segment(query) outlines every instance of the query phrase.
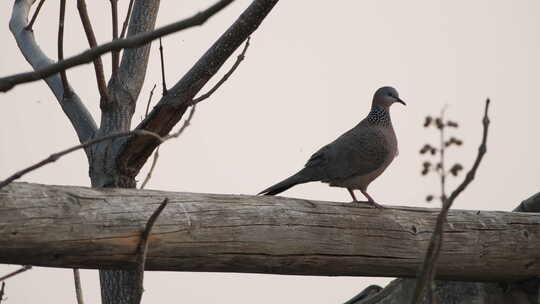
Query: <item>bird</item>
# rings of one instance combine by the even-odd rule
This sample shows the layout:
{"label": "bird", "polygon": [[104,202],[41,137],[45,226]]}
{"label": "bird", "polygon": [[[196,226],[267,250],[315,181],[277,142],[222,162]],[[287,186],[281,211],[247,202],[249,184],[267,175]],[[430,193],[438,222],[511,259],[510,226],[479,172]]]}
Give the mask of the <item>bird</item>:
{"label": "bird", "polygon": [[[293,175],[278,183],[262,191],[257,195],[276,195],[296,185],[311,182],[318,181],[328,184],[332,187],[339,187],[346,188],[351,196],[354,203],[365,203],[377,208],[383,208],[368,194],[367,189],[370,183],[383,173],[398,154],[397,139],[392,124],[390,114],[390,107],[395,103],[407,104],[400,98],[396,88],[385,86],[376,90],[372,100],[371,110],[367,116],[351,129],[340,136],[332,142],[324,146],[312,155],[302,169]],[[360,190],[368,201],[358,201],[353,190]]]}

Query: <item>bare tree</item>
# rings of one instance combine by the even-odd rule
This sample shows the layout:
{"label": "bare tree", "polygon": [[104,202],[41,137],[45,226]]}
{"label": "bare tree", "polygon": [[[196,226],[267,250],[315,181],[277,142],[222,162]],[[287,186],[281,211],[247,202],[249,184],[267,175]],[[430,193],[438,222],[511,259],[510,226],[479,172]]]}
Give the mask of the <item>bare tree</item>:
{"label": "bare tree", "polygon": [[[63,52],[63,31],[66,0],[61,1],[58,37],[58,63],[54,64],[40,48],[34,37],[38,30],[34,23],[45,1],[40,1],[32,18],[28,21],[34,0],[15,0],[9,26],[22,54],[35,71],[0,79],[0,87],[5,91],[20,83],[43,79],[52,91],[75,130],[88,159],[90,180],[93,187],[109,187],[132,188],[136,186],[135,178],[151,154],[161,142],[160,137],[166,137],[180,120],[188,108],[196,103],[196,96],[232,54],[258,27],[279,0],[254,0],[238,18],[192,67],[169,88],[145,119],[130,133],[130,125],[144,80],[148,63],[151,41],[165,35],[201,24],[230,4],[234,0],[222,0],[187,19],[156,29],[155,25],[160,4],[160,0],[137,0],[131,1],[120,35],[117,0],[111,0],[112,41],[103,45],[97,45],[84,0],[77,0],[77,7],[90,48],[79,55],[64,59]],[[100,96],[101,122],[97,124],[74,88],[70,86],[67,68],[87,62],[93,62]],[[102,270],[100,274],[103,303],[138,303],[139,299],[134,291],[137,287],[135,271],[120,271]],[[110,77],[107,82],[104,68],[99,56],[111,51],[113,57]],[[114,136],[121,133],[128,136]],[[138,131],[149,132],[144,134]]]}
{"label": "bare tree", "polygon": [[[33,36],[37,30],[34,24],[45,1],[41,0],[30,19],[30,12],[35,0],[14,0],[10,28],[22,54],[35,71],[0,78],[0,91],[4,92],[22,83],[43,79],[51,89],[77,134],[80,144],[52,155],[35,165],[16,173],[0,184],[0,205],[22,222],[42,215],[19,211],[26,206],[40,203],[39,193],[48,193],[48,198],[54,198],[56,205],[50,208],[66,213],[61,220],[87,225],[74,231],[56,231],[61,225],[48,225],[48,238],[35,238],[16,225],[0,230],[0,262],[50,266],[113,269],[100,271],[103,303],[139,303],[142,295],[142,279],[153,226],[166,235],[179,232],[164,231],[172,216],[159,216],[166,206],[185,217],[186,232],[203,223],[209,227],[207,237],[215,241],[211,248],[183,247],[165,237],[156,249],[165,254],[161,257],[148,256],[148,269],[224,271],[327,275],[366,275],[416,277],[427,247],[431,248],[426,259],[423,284],[431,284],[437,265],[437,279],[496,281],[500,283],[455,283],[439,280],[434,291],[427,287],[430,299],[448,299],[475,284],[475,291],[497,289],[496,300],[505,301],[500,282],[520,280],[516,285],[523,291],[531,281],[536,293],[525,293],[526,298],[537,298],[538,281],[528,279],[539,272],[536,258],[539,221],[537,216],[494,212],[485,214],[449,210],[454,199],[466,185],[446,199],[443,189],[443,212],[417,208],[398,208],[381,211],[303,200],[237,196],[200,195],[124,189],[105,191],[81,188],[10,183],[30,171],[52,162],[73,150],[84,149],[89,163],[91,185],[95,188],[136,188],[136,175],[160,144],[169,138],[178,136],[188,125],[196,104],[207,98],[227,80],[244,57],[249,38],[279,0],[254,0],[237,19],[183,76],[168,89],[163,75],[163,96],[133,131],[130,126],[146,74],[151,41],[171,33],[202,24],[234,0],[222,0],[189,18],[155,29],[160,0],[131,0],[121,31],[117,0],[110,0],[112,24],[111,42],[98,46],[84,0],[77,0],[77,7],[90,49],[72,57],[64,58],[63,39],[66,0],[61,0],[58,27],[58,62],[54,62],[43,53]],[[135,196],[139,208],[133,211],[130,220],[144,228],[131,230],[113,225],[105,232],[118,238],[118,243],[87,242],[96,231],[84,213],[68,213],[74,202],[84,199],[95,205],[113,193],[119,200],[114,207],[130,210]],[[97,89],[100,95],[101,120],[98,126],[69,82],[69,68],[88,62],[93,62]],[[369,287],[348,303],[397,303],[412,298],[416,279],[398,279],[385,288]],[[245,40],[245,47],[230,71],[204,94],[197,95],[224,63]],[[496,238],[502,245],[490,255],[482,248],[467,245],[478,238]],[[58,233],[77,241],[78,246],[50,247]],[[84,253],[101,251],[105,248],[114,254],[115,259],[84,259]],[[509,250],[516,235],[522,236],[533,244],[517,252]],[[186,201],[213,212],[195,216],[185,206]],[[253,242],[218,242],[227,232]],[[112,56],[109,81],[100,57],[110,52]],[[358,229],[355,218],[374,219],[369,230]],[[189,117],[177,133],[170,133],[191,106]],[[338,240],[344,232],[351,237],[348,243],[329,244],[327,240]],[[484,150],[479,157],[464,184],[471,182]],[[377,221],[372,212],[386,212],[387,217]],[[442,244],[443,231],[449,244],[459,245],[445,249]],[[538,211],[536,200],[525,209],[518,211]],[[223,203],[232,201],[248,208],[240,209]],[[179,257],[194,263],[170,263]],[[36,220],[34,229],[46,229],[44,224]],[[456,230],[454,223],[468,224]],[[294,240],[300,235],[304,236],[304,243]],[[268,243],[252,241],[270,238]],[[161,52],[162,75],[165,61]],[[82,303],[82,293],[78,292],[78,302]],[[75,270],[76,285],[81,286]],[[252,226],[259,228],[250,230],[242,228]],[[165,222],[160,228],[158,217]],[[248,258],[251,263],[238,263]],[[101,208],[105,214],[112,209]],[[430,242],[425,232],[433,236]],[[210,248],[213,254],[203,254]],[[330,236],[321,240],[320,234]],[[523,292],[510,299],[522,297]],[[480,298],[471,298],[467,304]]]}

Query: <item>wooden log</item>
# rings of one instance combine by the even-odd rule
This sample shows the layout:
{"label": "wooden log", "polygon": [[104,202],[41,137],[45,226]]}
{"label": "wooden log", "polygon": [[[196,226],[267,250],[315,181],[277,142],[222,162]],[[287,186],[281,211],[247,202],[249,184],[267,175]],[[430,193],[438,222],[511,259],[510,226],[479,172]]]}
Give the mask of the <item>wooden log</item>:
{"label": "wooden log", "polygon": [[[149,217],[165,198],[171,200],[156,222],[149,240],[147,270],[259,273],[333,276],[370,276],[411,277],[415,276],[425,252],[439,209],[400,207],[377,209],[352,204],[277,197],[188,193],[127,189],[93,189],[81,187],[14,183],[0,190],[0,263],[23,264],[52,267],[125,269],[134,267],[134,254],[142,231]],[[517,280],[540,275],[540,214],[496,211],[451,210],[445,230],[445,238],[437,268],[438,279],[482,281]]]}

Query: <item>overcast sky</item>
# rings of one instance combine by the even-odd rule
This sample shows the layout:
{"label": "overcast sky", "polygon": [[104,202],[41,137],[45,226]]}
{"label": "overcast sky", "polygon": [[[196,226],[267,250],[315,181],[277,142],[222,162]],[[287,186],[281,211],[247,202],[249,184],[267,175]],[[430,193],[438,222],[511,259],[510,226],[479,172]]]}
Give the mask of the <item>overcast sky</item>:
{"label": "overcast sky", "polygon": [[[455,209],[511,210],[523,199],[540,190],[539,135],[540,127],[538,93],[540,78],[540,2],[491,0],[475,1],[280,1],[253,36],[246,59],[226,84],[210,99],[201,104],[189,128],[179,139],[167,143],[161,150],[159,163],[147,188],[177,191],[254,194],[298,170],[314,151],[353,126],[368,113],[373,92],[382,85],[394,85],[408,106],[393,106],[392,117],[399,143],[400,155],[384,174],[371,185],[370,194],[382,204],[433,207],[438,205],[425,203],[424,197],[439,190],[434,176],[420,177],[422,158],[417,152],[425,142],[437,142],[437,132],[422,128],[423,117],[436,113],[447,103],[447,115],[461,124],[455,135],[464,140],[464,147],[448,151],[449,162],[459,161],[468,169],[474,159],[481,134],[481,117],[486,96],[492,99],[488,152],[474,182],[456,201]],[[144,303],[322,303],[341,303],[371,284],[384,284],[389,279],[200,273],[174,273],[148,272],[145,277]],[[48,88],[41,82],[33,82],[0,94],[0,179],[52,153],[78,143],[75,133]],[[169,84],[175,83],[251,1],[238,0],[203,26],[165,37],[166,76]],[[71,270],[38,268],[6,281],[8,303],[69,303],[75,301]],[[78,152],[26,176],[21,180],[50,184],[89,185],[87,162],[83,152]],[[1,1],[0,6],[1,76],[26,71],[30,68],[18,51],[7,25],[13,1]],[[35,26],[36,39],[51,58],[56,56],[58,1],[47,1]],[[95,116],[99,117],[99,98],[92,66],[86,65],[69,71],[70,82]],[[157,25],[164,25],[190,15],[214,2],[213,1],[162,1]],[[350,201],[347,191],[312,182],[286,191],[286,196],[335,201]],[[88,47],[73,2],[69,1],[66,25],[65,56],[78,53]],[[87,1],[100,43],[110,40],[110,19],[107,1]],[[153,45],[149,69],[133,124],[139,123],[150,88],[161,80],[157,45]],[[86,303],[99,303],[98,271],[82,271]],[[17,266],[0,266],[1,275]],[[110,73],[110,56],[105,56],[106,72]],[[123,15],[128,1],[120,1]]]}

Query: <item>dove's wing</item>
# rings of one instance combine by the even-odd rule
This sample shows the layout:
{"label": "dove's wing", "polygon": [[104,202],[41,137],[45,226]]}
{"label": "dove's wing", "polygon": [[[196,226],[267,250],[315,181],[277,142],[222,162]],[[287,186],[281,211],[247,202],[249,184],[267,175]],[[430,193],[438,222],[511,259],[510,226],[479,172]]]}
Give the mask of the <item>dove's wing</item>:
{"label": "dove's wing", "polygon": [[325,182],[344,180],[354,176],[365,175],[381,167],[387,158],[390,151],[384,135],[379,128],[367,128],[359,125],[344,134],[312,155],[306,164],[304,170],[316,175],[318,180]]}

